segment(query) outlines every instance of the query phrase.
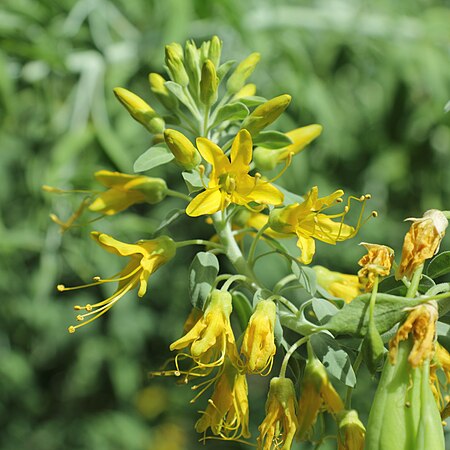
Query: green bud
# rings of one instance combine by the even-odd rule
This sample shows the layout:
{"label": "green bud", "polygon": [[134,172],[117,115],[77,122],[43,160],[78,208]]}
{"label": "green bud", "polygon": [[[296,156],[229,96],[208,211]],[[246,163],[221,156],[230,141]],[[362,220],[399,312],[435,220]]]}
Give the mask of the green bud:
{"label": "green bud", "polygon": [[118,87],[113,90],[116,97],[127,110],[133,118],[145,127],[152,133],[160,133],[165,128],[164,120],[160,118],[153,108],[137,95],[126,89]]}
{"label": "green bud", "polygon": [[221,54],[222,46],[222,42],[217,36],[213,36],[213,37],[210,42],[209,54],[208,55],[209,58],[212,62],[216,68],[219,67]]}
{"label": "green bud", "polygon": [[237,93],[244,85],[249,76],[252,74],[256,66],[260,59],[260,53],[252,53],[246,58],[238,65],[233,73],[230,77],[227,82],[227,91],[232,94]]}
{"label": "green bud", "polygon": [[386,360],[373,402],[369,417],[366,440],[366,450],[445,450],[444,437],[438,406],[431,390],[430,381],[429,359],[425,360],[421,367],[412,368],[408,361],[408,357],[413,345],[411,339],[400,342],[398,352],[396,364],[392,365],[389,359]]}
{"label": "green bud", "polygon": [[283,113],[290,103],[291,99],[291,96],[287,94],[283,94],[272,99],[260,105],[246,118],[242,124],[241,129],[246,129],[253,135],[255,135],[272,123]]}
{"label": "green bud", "polygon": [[208,59],[209,55],[210,48],[211,42],[209,41],[204,41],[201,46],[199,50],[200,58],[200,65],[202,66],[204,62]]}
{"label": "green bud", "polygon": [[168,189],[165,180],[160,178],[144,177],[140,177],[143,179],[138,183],[134,184],[129,190],[135,190],[140,192],[144,195],[146,203],[155,204],[161,202],[166,197]]}
{"label": "green bud", "polygon": [[263,147],[258,147],[254,149],[253,156],[253,160],[255,164],[258,169],[266,171],[273,170],[283,159],[283,155],[282,151],[278,150],[262,148]]}
{"label": "green bud", "polygon": [[191,170],[199,165],[201,161],[200,155],[190,140],[177,130],[169,129],[164,130],[164,138],[167,146],[168,146],[178,163],[187,170]]}
{"label": "green bud", "polygon": [[160,75],[156,73],[149,73],[149,82],[151,90],[155,95],[162,105],[169,110],[177,109],[178,105],[178,101],[170,92],[165,85],[166,80]]}
{"label": "green bud", "polygon": [[218,79],[215,67],[213,63],[208,59],[207,59],[203,65],[201,74],[200,89],[200,99],[205,105],[210,106],[216,102],[218,97]]}
{"label": "green bud", "polygon": [[194,42],[192,41],[187,41],[185,45],[185,66],[187,73],[188,71],[190,81],[190,85],[197,86],[199,82],[200,78],[200,61],[199,52]]}
{"label": "green bud", "polygon": [[173,43],[165,46],[165,61],[172,80],[184,87],[186,87],[189,83],[189,78],[183,63],[183,51],[181,46],[177,43]]}

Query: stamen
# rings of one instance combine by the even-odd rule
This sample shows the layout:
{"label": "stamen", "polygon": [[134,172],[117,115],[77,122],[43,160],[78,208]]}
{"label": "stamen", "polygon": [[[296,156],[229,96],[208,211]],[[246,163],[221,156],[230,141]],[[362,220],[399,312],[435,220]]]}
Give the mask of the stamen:
{"label": "stamen", "polygon": [[294,154],[294,152],[290,152],[285,160],[285,165],[283,169],[273,178],[269,180],[269,183],[272,183],[277,180],[283,175],[290,165],[292,161]]}
{"label": "stamen", "polygon": [[205,168],[206,167],[202,164],[201,163],[198,167],[200,178],[202,184],[205,190],[206,188],[207,190],[207,186],[204,180]]}

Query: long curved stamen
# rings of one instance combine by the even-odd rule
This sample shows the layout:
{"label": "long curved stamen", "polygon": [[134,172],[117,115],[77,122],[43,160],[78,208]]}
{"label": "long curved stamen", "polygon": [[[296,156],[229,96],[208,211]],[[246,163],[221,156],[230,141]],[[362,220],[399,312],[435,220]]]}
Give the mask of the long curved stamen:
{"label": "long curved stamen", "polygon": [[277,175],[273,178],[268,181],[270,183],[272,183],[277,180],[283,175],[290,165],[291,165],[294,154],[294,152],[290,152],[285,160],[285,165]]}
{"label": "long curved stamen", "polygon": [[[103,279],[97,276],[93,278],[95,282],[82,285],[70,287],[66,287],[65,285],[61,284],[57,285],[57,290],[60,292],[70,291],[99,285],[110,282],[119,282],[127,279],[131,277],[142,268],[139,266],[132,271],[121,277],[117,277],[117,279],[115,274],[112,278],[107,279]],[[120,275],[120,271],[119,273],[116,275]]]}
{"label": "long curved stamen", "polygon": [[200,179],[202,184],[203,188],[206,189],[208,188],[206,184],[204,179],[205,171],[205,166],[202,164],[201,163],[198,167]]}

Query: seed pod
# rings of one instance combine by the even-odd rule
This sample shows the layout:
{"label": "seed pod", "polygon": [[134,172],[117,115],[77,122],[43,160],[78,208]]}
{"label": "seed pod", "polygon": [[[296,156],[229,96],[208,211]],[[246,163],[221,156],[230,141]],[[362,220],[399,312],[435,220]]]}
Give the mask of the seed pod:
{"label": "seed pod", "polygon": [[429,377],[429,359],[425,361],[421,367],[412,368],[408,361],[408,356],[412,347],[412,341],[410,340],[400,342],[398,351],[396,364],[392,365],[388,358],[386,361],[372,406],[367,427],[366,450],[444,450],[445,446],[440,414],[430,386]]}

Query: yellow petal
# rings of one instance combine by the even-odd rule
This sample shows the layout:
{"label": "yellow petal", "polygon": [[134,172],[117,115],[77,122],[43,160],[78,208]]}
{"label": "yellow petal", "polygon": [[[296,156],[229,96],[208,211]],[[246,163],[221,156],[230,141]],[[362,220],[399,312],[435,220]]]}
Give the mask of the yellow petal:
{"label": "yellow petal", "polygon": [[147,253],[145,249],[142,246],[134,244],[123,243],[104,233],[100,233],[95,231],[91,233],[91,237],[101,246],[106,250],[117,255],[122,256],[130,256],[134,254],[139,254],[146,255]]}
{"label": "yellow petal", "polygon": [[312,238],[299,235],[298,236],[297,246],[301,251],[301,255],[299,259],[301,263],[305,264],[309,264],[312,260],[313,256],[315,252],[315,242]]}
{"label": "yellow petal", "polygon": [[99,170],[94,175],[97,181],[98,181],[102,184],[107,187],[117,186],[118,185],[122,185],[138,177],[138,176],[120,173],[121,172],[115,172],[104,170]]}
{"label": "yellow petal", "polygon": [[222,202],[222,195],[218,187],[213,189],[207,189],[203,192],[198,195],[191,201],[186,209],[186,214],[192,217],[195,217],[206,214],[212,214],[220,210]]}
{"label": "yellow petal", "polygon": [[91,205],[89,205],[89,210],[95,212],[99,212],[106,215],[114,215],[126,209],[134,204],[144,202],[146,197],[140,192],[136,191],[132,192],[124,191],[117,189],[109,189],[109,190],[99,195]]}
{"label": "yellow petal", "polygon": [[235,170],[248,172],[250,163],[252,158],[252,139],[250,133],[244,129],[239,131],[234,140],[232,145],[231,152],[231,164]]}
{"label": "yellow petal", "polygon": [[228,159],[224,154],[220,147],[219,148],[216,144],[205,138],[199,137],[196,141],[197,147],[200,153],[205,160],[212,165],[213,169],[211,173],[211,179],[216,178],[219,174],[227,171],[230,167],[230,163]]}
{"label": "yellow petal", "polygon": [[271,184],[267,182],[258,182],[251,192],[251,193],[247,195],[248,200],[263,204],[278,205],[283,203],[284,197],[283,193]]}

